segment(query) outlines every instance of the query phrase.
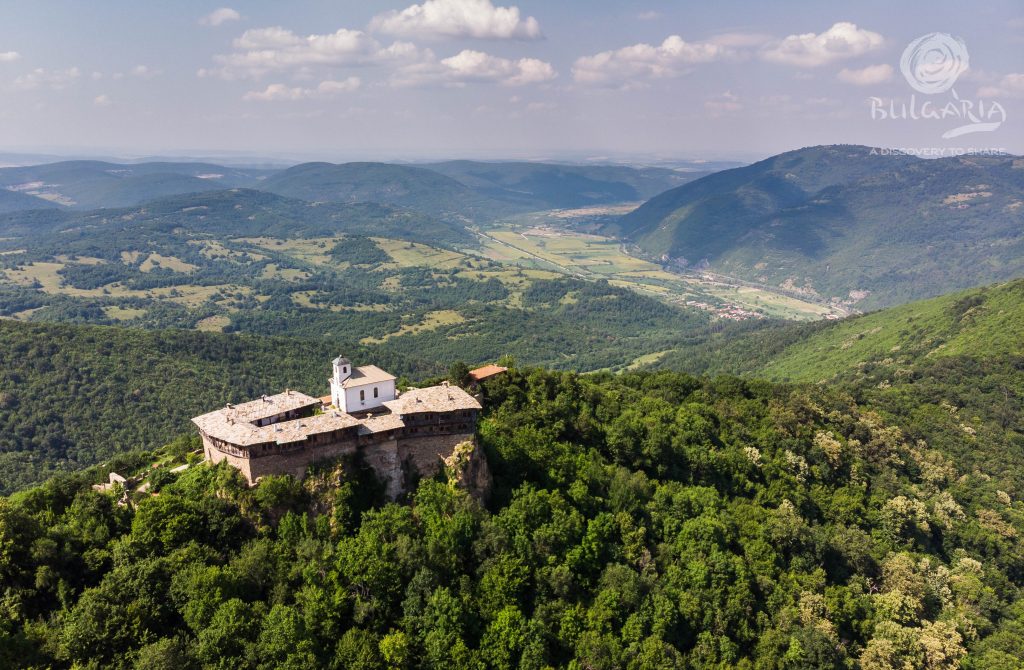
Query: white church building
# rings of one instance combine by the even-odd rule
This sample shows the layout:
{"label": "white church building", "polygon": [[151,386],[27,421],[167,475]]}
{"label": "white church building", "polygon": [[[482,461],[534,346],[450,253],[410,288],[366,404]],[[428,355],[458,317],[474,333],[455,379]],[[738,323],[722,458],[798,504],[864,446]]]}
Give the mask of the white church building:
{"label": "white church building", "polygon": [[396,377],[373,365],[353,367],[349,359],[341,356],[333,360],[333,375],[330,381],[332,405],[345,413],[353,414],[374,409],[396,399]]}

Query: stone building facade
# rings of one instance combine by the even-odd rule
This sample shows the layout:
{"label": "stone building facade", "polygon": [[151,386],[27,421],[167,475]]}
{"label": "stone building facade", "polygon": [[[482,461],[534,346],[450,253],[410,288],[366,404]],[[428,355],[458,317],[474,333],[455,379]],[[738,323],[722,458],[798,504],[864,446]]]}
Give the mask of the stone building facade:
{"label": "stone building facade", "polygon": [[[472,441],[481,407],[477,400],[460,388],[446,384],[390,394],[368,410],[346,411],[335,404],[292,390],[238,405],[231,405],[192,419],[202,437],[205,459],[212,463],[224,461],[239,469],[251,485],[264,476],[288,474],[301,479],[312,464],[359,453],[385,485],[388,496],[394,498],[409,488],[415,480],[436,474],[459,444]],[[380,380],[387,374],[374,367],[367,376]],[[331,390],[344,391],[339,384]],[[345,394],[334,392],[332,398]]]}

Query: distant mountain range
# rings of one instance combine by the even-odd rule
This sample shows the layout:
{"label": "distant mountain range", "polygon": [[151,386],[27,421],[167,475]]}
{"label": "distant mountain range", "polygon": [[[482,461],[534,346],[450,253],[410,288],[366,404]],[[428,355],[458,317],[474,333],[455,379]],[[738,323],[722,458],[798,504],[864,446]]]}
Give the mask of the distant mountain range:
{"label": "distant mountain range", "polygon": [[[203,163],[183,163],[157,162],[134,164],[120,164],[98,161],[65,161],[51,164],[0,169],[0,189],[14,191],[75,209],[93,209],[132,206],[165,196],[255,185],[271,171],[238,169]],[[25,209],[30,209],[33,203],[26,203]]]}
{"label": "distant mountain range", "polygon": [[631,241],[650,254],[678,266],[703,267],[752,281],[802,290],[867,308],[889,305],[1024,274],[1024,160],[1013,157],[964,157],[924,160],[902,155],[885,156],[862,146],[826,146],[788,152],[745,167],[719,172],[655,196],[635,211],[610,224],[607,231]]}
{"label": "distant mountain range", "polygon": [[486,225],[530,212],[586,208],[645,201],[638,209],[617,219],[606,210],[591,222],[673,269],[704,269],[804,297],[859,310],[874,309],[1024,275],[1024,159],[1012,157],[965,157],[924,160],[904,155],[886,155],[863,146],[843,145],[803,148],[742,167],[708,173],[660,168],[521,162],[454,161],[417,165],[378,163],[305,163],[281,170],[231,168],[208,163],[68,161],[37,166],[0,169],[0,228],[30,231],[85,229],[118,221],[204,225],[217,234],[295,234],[377,234],[444,245],[473,245],[467,225]]}
{"label": "distant mountain range", "polygon": [[465,245],[473,243],[475,238],[464,226],[417,211],[399,208],[373,202],[334,203],[315,203],[251,189],[229,189],[171,196],[151,201],[139,206],[81,212],[69,210],[53,211],[25,211],[0,214],[0,236],[25,236],[31,238],[58,232],[63,234],[61,244],[68,246],[75,240],[121,234],[126,230],[137,236],[145,232],[173,232],[176,228],[212,236],[244,237],[273,236],[282,238],[351,235],[378,235],[442,245]]}
{"label": "distant mountain range", "polygon": [[710,170],[701,172],[686,172],[661,168],[638,168],[606,165],[588,166],[519,162],[500,162],[450,161],[425,165],[429,169],[446,175],[466,185],[485,196],[531,209],[576,208],[618,202],[633,202],[645,200],[669,189],[710,174]]}
{"label": "distant mountain range", "polygon": [[708,173],[619,166],[591,166],[554,164],[456,161],[419,166],[369,162],[337,164],[319,162],[305,163],[281,170],[234,168],[205,163],[156,162],[121,164],[99,161],[65,161],[42,165],[0,169],[0,212],[61,207],[80,210],[137,206],[162,197],[240,188],[257,189],[294,199],[323,203],[369,202],[415,210],[433,216],[462,221],[484,221],[513,213],[639,201]]}

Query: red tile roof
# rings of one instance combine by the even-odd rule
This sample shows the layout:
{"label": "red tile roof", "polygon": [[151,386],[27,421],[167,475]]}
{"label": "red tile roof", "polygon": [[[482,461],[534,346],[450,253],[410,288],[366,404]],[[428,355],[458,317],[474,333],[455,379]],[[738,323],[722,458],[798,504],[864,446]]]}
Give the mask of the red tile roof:
{"label": "red tile roof", "polygon": [[507,368],[492,364],[469,371],[470,377],[476,381],[481,381],[505,372],[509,369]]}

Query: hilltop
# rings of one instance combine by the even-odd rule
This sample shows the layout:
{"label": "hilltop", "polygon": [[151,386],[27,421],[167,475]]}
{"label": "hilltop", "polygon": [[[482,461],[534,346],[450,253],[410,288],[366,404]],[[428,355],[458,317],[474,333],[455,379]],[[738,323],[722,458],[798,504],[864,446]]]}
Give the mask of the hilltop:
{"label": "hilltop", "polygon": [[529,368],[486,383],[484,415],[477,438],[494,470],[493,495],[485,505],[467,495],[453,473],[421,481],[406,500],[383,505],[380,486],[355,459],[323,463],[304,481],[269,476],[251,489],[230,466],[198,463],[184,440],[154,454],[137,453],[110,463],[132,480],[98,492],[89,485],[107,479],[101,468],[53,480],[0,501],[0,576],[11,607],[0,628],[0,664],[12,667],[207,667],[328,668],[551,667],[630,668],[780,667],[837,668],[936,667],[1011,668],[1024,652],[1019,564],[1022,523],[1020,492],[959,464],[839,393],[727,379],[703,380],[675,373],[584,377]]}
{"label": "hilltop", "polygon": [[898,306],[837,322],[794,325],[771,324],[750,332],[726,332],[664,356],[657,365],[678,369],[738,373],[748,376],[847,390],[862,403],[877,408],[882,415],[905,428],[909,434],[949,454],[963,468],[980,468],[1024,488],[1024,356],[1019,337],[1024,330],[1024,279]]}
{"label": "hilltop", "polygon": [[827,146],[788,152],[745,167],[723,171],[663,193],[610,225],[608,229],[668,263],[709,268],[720,273],[849,303],[859,309],[878,308],[1024,274],[1024,234],[1020,225],[1024,204],[1024,160],[1012,157],[962,157],[924,160],[902,155],[885,155],[860,146]]}
{"label": "hilltop", "polygon": [[[748,334],[733,333],[717,340],[718,352],[704,359],[703,370],[753,374],[775,380],[798,382],[830,382],[850,377],[866,370],[882,367],[894,371],[959,358],[992,359],[1022,355],[1019,333],[1024,332],[1024,278],[1008,282],[982,287],[898,306],[838,321],[796,325],[776,323]],[[665,359],[674,365],[683,364],[681,357]]]}

